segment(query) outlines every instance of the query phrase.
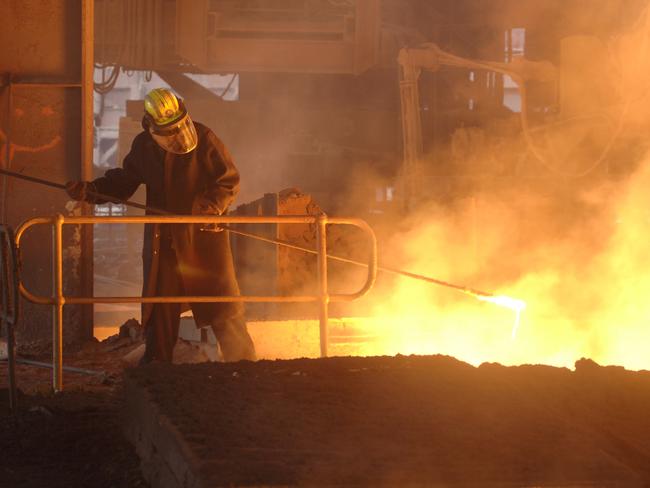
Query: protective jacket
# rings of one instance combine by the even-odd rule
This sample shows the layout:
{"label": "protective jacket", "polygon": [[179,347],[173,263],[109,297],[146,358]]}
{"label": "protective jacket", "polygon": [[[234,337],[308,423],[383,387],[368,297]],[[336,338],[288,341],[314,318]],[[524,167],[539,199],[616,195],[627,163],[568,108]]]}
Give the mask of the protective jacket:
{"label": "protective jacket", "polygon": [[[221,141],[207,126],[194,122],[198,137],[198,145],[191,153],[179,155],[167,152],[160,148],[147,131],[140,133],[134,140],[130,151],[124,159],[122,168],[108,170],[104,176],[93,181],[97,192],[124,200],[130,198],[141,183],[146,185],[146,205],[178,215],[191,215],[197,201],[210,207],[210,214],[224,214],[239,190],[239,175],[230,155]],[[205,226],[198,224],[176,224],[170,225],[146,224],[143,244],[143,297],[156,295],[157,273],[160,263],[161,239],[171,239],[171,245],[175,251],[185,295],[239,295],[239,290],[234,269],[229,241],[228,232],[207,232],[199,230]],[[207,325],[217,320],[225,320],[243,314],[242,303],[211,303],[192,305],[197,325]],[[142,304],[142,323],[146,325],[152,310],[152,304]],[[104,203],[99,199],[91,199],[92,203]]]}

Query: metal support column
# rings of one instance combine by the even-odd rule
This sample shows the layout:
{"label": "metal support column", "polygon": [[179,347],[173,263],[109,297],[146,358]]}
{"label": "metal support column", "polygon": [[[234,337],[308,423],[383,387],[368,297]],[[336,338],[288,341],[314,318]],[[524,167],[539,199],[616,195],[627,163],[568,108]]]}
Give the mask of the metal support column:
{"label": "metal support column", "polygon": [[317,240],[318,262],[319,305],[320,339],[320,343],[321,357],[327,357],[328,353],[328,307],[329,301],[327,267],[327,233],[326,235],[327,217],[324,213],[317,218]]}
{"label": "metal support column", "polygon": [[15,354],[15,333],[14,329],[18,320],[19,283],[17,267],[17,258],[15,249],[14,236],[12,229],[4,224],[0,224],[0,244],[2,255],[0,260],[1,302],[0,318],[6,330],[9,392],[9,407],[13,413],[17,407],[17,392],[15,370],[16,359]]}
{"label": "metal support column", "polygon": [[402,170],[403,176],[400,191],[400,197],[403,207],[407,210],[411,208],[417,198],[421,196],[419,191],[423,150],[422,133],[422,128],[418,82],[421,74],[421,68],[412,57],[412,53],[407,49],[401,49],[398,59],[399,69],[399,82],[401,106],[401,114],[403,145],[403,165]]}
{"label": "metal support column", "polygon": [[[81,135],[81,156],[80,179],[87,181],[94,179],[93,156],[93,135],[94,125],[93,100],[94,42],[94,6],[95,0],[83,0],[81,7]],[[85,294],[94,295],[94,267],[93,226],[83,226],[81,230],[81,245],[83,250],[80,269],[80,285]],[[92,339],[94,335],[94,308],[92,304],[82,305],[81,316],[82,325],[81,330],[86,339]],[[82,207],[82,215],[94,215],[94,206],[83,202]]]}
{"label": "metal support column", "polygon": [[[0,2],[0,17],[3,21],[0,37],[2,49],[0,73],[0,146],[5,169],[18,168],[26,174],[64,181],[93,178],[93,92],[94,0],[26,0],[19,2]],[[3,223],[15,225],[38,214],[63,211],[68,200],[62,191],[33,192],[25,183],[0,181],[0,216]],[[93,293],[92,244],[92,229],[88,227],[66,234],[65,249],[71,249],[67,265],[75,267],[65,277],[66,286],[71,292],[89,295]],[[18,341],[49,342],[51,333],[42,327],[43,320],[50,322],[49,311],[39,310],[27,302],[22,310],[23,324],[16,330]],[[81,343],[93,337],[92,304],[67,309],[66,341]],[[34,264],[24,277],[26,281],[42,284],[42,270],[49,267],[49,256],[42,252],[41,242],[32,242],[22,249],[22,258]],[[92,215],[92,207],[86,205],[81,208],[83,215]]]}

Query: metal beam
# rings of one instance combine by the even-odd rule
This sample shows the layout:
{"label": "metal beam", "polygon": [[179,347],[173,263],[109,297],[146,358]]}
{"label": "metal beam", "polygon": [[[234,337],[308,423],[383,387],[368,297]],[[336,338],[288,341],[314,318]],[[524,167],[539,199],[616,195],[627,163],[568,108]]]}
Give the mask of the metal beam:
{"label": "metal beam", "polygon": [[179,94],[184,98],[191,99],[195,101],[199,100],[202,102],[207,101],[211,101],[215,103],[223,103],[221,97],[189,77],[185,74],[177,72],[165,71],[157,71],[157,74]]}
{"label": "metal beam", "polygon": [[[3,76],[4,86],[0,91],[0,161],[5,169],[14,169],[26,175],[51,178],[62,181],[92,177],[93,121],[93,0],[74,2],[63,0],[21,0],[21,2],[0,2],[0,17],[4,20],[0,34],[0,72]],[[38,189],[26,181],[7,181],[2,188],[4,223],[15,225],[37,214],[65,211],[67,199],[63,191]],[[66,289],[92,292],[92,233],[69,232],[64,236],[65,256],[70,273],[66,274]],[[32,271],[24,273],[24,278],[43,291],[49,288],[50,258],[42,252],[43,243],[49,237],[45,234],[23,250],[22,258]],[[51,335],[46,324],[51,323],[51,315],[26,303],[18,340],[49,342]],[[92,337],[92,310],[86,307],[71,307],[66,312],[66,342],[78,342]],[[81,212],[89,214],[90,208],[84,208]]]}
{"label": "metal beam", "polygon": [[[81,107],[81,161],[80,176],[82,180],[92,180],[94,176],[93,165],[93,140],[94,118],[93,90],[94,54],[94,0],[83,0],[81,15]],[[86,293],[93,294],[94,288],[94,265],[93,226],[82,226],[81,230],[81,246],[83,251],[81,259],[80,274],[81,288]],[[91,304],[82,306],[81,316],[82,326],[81,334],[83,338],[91,339],[94,335],[94,306]],[[82,215],[93,215],[94,207],[85,203],[82,207]]]}

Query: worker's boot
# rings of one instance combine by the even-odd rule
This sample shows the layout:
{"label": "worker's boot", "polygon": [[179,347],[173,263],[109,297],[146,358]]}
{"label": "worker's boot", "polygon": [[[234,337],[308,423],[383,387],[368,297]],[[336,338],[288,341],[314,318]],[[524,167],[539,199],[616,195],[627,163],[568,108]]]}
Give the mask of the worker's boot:
{"label": "worker's boot", "polygon": [[255,361],[257,358],[253,342],[248,332],[246,322],[242,316],[224,320],[220,320],[213,322],[212,326],[215,336],[218,340],[222,355],[225,362],[232,362],[242,360],[248,360]]}
{"label": "worker's boot", "polygon": [[[144,333],[145,337],[145,351],[138,364],[143,365],[153,362],[166,362],[171,363],[173,359],[173,350],[177,334],[171,334],[167,333],[167,328],[162,327],[163,324],[158,323],[154,320],[151,320],[145,327]],[[156,317],[158,314],[152,314],[152,317]]]}

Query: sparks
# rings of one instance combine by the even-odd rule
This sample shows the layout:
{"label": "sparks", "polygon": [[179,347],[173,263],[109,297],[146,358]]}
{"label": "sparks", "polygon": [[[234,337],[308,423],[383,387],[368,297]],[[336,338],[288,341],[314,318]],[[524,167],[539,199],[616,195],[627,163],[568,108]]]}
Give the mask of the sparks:
{"label": "sparks", "polygon": [[507,296],[475,295],[479,300],[492,303],[501,306],[511,309],[515,312],[515,320],[512,331],[512,339],[515,339],[520,324],[521,312],[526,309],[526,303],[522,300],[517,299]]}

